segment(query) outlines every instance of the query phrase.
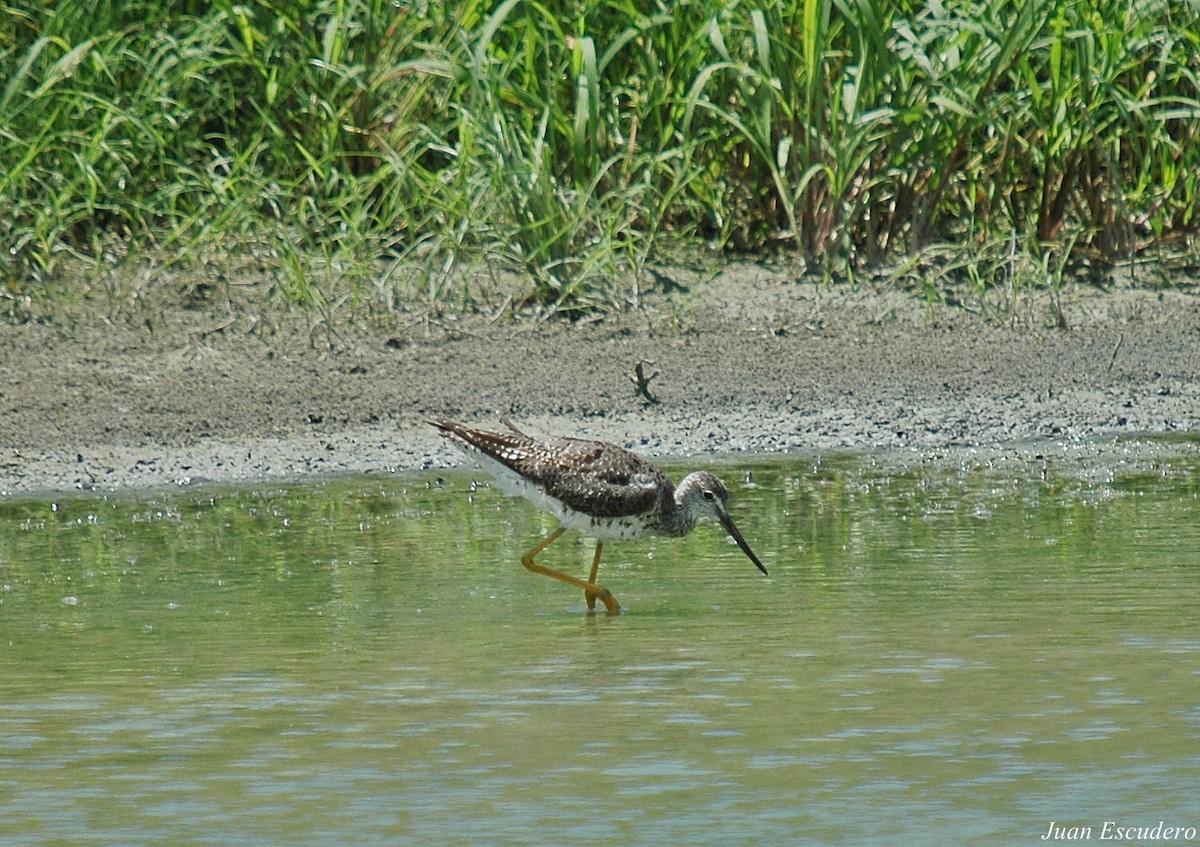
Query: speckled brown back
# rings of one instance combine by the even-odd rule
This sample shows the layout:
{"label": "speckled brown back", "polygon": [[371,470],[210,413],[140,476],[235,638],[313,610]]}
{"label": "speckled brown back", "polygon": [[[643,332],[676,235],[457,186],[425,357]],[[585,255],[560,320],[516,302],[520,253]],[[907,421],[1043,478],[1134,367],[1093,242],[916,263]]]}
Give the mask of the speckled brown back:
{"label": "speckled brown back", "polygon": [[469,428],[452,421],[429,421],[463,449],[481,453],[504,465],[571,509],[595,517],[620,517],[655,512],[661,497],[671,498],[675,487],[666,476],[651,463],[627,450],[605,442],[574,438],[539,438],[518,433],[505,433]]}

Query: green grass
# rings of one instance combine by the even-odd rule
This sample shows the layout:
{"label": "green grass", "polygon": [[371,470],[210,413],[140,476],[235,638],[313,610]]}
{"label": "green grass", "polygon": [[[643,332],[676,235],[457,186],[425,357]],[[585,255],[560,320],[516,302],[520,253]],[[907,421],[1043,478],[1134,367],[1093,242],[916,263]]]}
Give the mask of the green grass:
{"label": "green grass", "polygon": [[1200,217],[1200,5],[1169,0],[944,0],[923,5],[855,0],[699,1],[647,5],[620,0],[435,4],[362,0],[152,3],[66,0],[54,4],[0,3],[0,294],[10,315],[32,301],[72,296],[63,260],[83,261],[99,277],[119,262],[235,264],[249,255],[274,269],[279,297],[316,308],[346,298],[404,308],[418,301],[462,305],[452,269],[499,262],[529,279],[520,301],[546,311],[577,313],[635,303],[641,269],[667,241],[698,239],[735,251],[793,250],[828,279],[852,279],[887,268],[938,265],[951,283],[971,290],[1013,285],[1013,267],[1030,268],[1031,285],[1083,263],[1104,266],[1170,249],[1193,250]]}

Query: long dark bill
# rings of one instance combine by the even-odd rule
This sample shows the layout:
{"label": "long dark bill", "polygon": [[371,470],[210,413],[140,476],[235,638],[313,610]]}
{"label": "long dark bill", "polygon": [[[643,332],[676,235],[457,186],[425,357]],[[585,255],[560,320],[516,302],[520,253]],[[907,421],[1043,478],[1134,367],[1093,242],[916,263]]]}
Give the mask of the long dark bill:
{"label": "long dark bill", "polygon": [[764,575],[769,575],[766,568],[751,549],[738,530],[731,519],[727,514],[721,513],[719,517],[721,524],[742,550]]}

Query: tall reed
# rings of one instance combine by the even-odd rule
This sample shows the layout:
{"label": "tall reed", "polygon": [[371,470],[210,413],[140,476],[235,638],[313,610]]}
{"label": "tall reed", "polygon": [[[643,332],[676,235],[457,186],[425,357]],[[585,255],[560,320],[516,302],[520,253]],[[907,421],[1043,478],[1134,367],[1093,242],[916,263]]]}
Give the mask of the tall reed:
{"label": "tall reed", "polygon": [[[783,244],[831,279],[912,258],[954,252],[965,284],[987,289],[1013,248],[1035,268],[1124,260],[1163,245],[1194,245],[1200,207],[1200,7],[1185,0],[940,0],[919,5],[908,0],[688,0],[643,4],[625,0],[469,0],[456,4],[347,0],[87,3],[65,0],[56,4],[0,4],[0,281],[10,312],[21,298],[62,294],[58,259],[74,254],[104,266],[126,252],[162,261],[226,260],[249,251],[280,269],[283,297],[312,304],[381,287],[380,260],[401,262],[408,275],[435,277],[461,261],[500,260],[528,273],[525,301],[553,311],[614,308],[636,300],[638,272],[664,239],[702,237],[726,249],[757,251]],[[451,296],[449,288],[388,282],[387,302]]]}

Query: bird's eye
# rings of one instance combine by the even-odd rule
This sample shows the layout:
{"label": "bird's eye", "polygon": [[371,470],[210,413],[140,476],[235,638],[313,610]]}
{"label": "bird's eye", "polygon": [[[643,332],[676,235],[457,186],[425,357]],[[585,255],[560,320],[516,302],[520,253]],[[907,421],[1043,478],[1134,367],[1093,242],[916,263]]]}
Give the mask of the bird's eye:
{"label": "bird's eye", "polygon": [[714,492],[710,490],[704,489],[702,493],[703,498],[708,501],[713,501],[715,497]]}

